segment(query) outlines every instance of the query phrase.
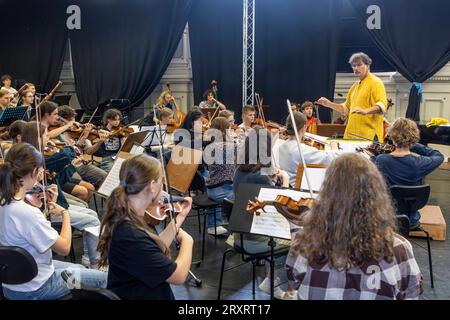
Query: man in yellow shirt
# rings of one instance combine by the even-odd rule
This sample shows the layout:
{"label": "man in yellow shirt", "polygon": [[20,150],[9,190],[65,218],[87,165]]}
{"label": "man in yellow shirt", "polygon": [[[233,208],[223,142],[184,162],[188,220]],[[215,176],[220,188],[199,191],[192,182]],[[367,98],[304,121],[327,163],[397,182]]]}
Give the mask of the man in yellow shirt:
{"label": "man in yellow shirt", "polygon": [[326,107],[331,108],[349,117],[344,135],[344,139],[356,139],[360,137],[373,140],[377,137],[378,141],[383,141],[383,116],[386,111],[387,99],[385,88],[383,82],[369,71],[372,61],[369,56],[364,53],[360,52],[352,55],[349,60],[354,73],[359,79],[351,87],[343,104],[337,104],[332,102],[325,97],[321,97],[317,102]]}

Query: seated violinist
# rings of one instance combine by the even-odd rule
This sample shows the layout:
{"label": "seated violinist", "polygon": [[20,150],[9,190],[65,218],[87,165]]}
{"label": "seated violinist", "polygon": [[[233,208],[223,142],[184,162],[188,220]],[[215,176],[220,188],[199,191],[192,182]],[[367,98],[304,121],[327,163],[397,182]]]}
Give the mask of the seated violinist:
{"label": "seated violinist", "polygon": [[[396,149],[390,154],[381,154],[376,157],[375,162],[380,171],[384,176],[388,186],[395,185],[399,185],[414,186],[423,184],[424,177],[436,169],[444,161],[444,156],[438,151],[418,143],[420,139],[420,132],[415,122],[411,120],[403,118],[398,118],[389,128],[388,134]],[[420,213],[417,211],[409,214],[410,224],[411,228],[417,227],[420,223]],[[412,155],[413,152],[419,156]]]}
{"label": "seated violinist", "polygon": [[[170,285],[182,285],[186,279],[191,266],[193,242],[192,237],[180,227],[191,209],[192,199],[186,197],[181,205],[181,212],[177,215],[176,220],[169,223],[162,232],[156,234],[153,227],[147,224],[148,211],[153,212],[150,208],[159,208],[163,182],[163,174],[160,162],[154,158],[143,154],[135,156],[124,161],[121,167],[119,178],[120,182],[119,186],[113,190],[107,201],[106,210],[101,227],[101,236],[99,246],[101,253],[101,265],[109,265],[109,270],[107,288],[113,291],[123,300],[175,300]],[[170,247],[175,238],[180,244],[180,249],[175,259],[170,258]]]}
{"label": "seated violinist", "polygon": [[46,146],[49,140],[46,129],[41,123],[38,130],[37,122],[29,122],[24,127],[22,131],[22,141],[33,145],[36,149],[41,150],[44,154],[44,158],[46,169],[50,172],[56,173],[56,177],[53,179],[58,188],[58,195],[56,203],[68,210],[71,218],[71,223],[72,227],[83,232],[83,237],[84,251],[81,262],[85,266],[96,269],[98,268],[99,253],[97,251],[98,237],[86,231],[87,228],[95,227],[101,225],[97,213],[90,209],[75,202],[71,202],[62,191],[61,187],[68,181],[75,170],[71,163],[71,159],[64,147],[58,152],[52,153],[45,150],[43,146]]}
{"label": "seated violinist", "polygon": [[315,116],[314,115],[314,104],[310,101],[306,101],[301,105],[300,109],[303,114],[307,117],[307,123],[308,125],[317,124],[321,124],[321,121]]}
{"label": "seated violinist", "polygon": [[24,126],[28,123],[22,120],[15,120],[9,127],[7,132],[7,141],[9,138],[10,142],[1,142],[1,150],[4,155],[9,151],[13,144],[21,143],[22,141],[21,137]]}
{"label": "seated violinist", "polygon": [[[240,184],[245,183],[257,184],[271,186],[275,186],[277,182],[281,182],[282,187],[289,187],[289,178],[285,171],[279,170],[273,168],[272,158],[267,156],[272,148],[272,143],[271,134],[265,129],[258,127],[250,130],[243,143],[243,147],[238,149],[238,154],[239,164],[235,172],[233,180],[233,192],[235,197]],[[253,254],[268,251],[268,237],[262,236],[243,234],[243,245],[247,251]],[[281,282],[276,270],[274,270],[274,295],[276,299],[291,300],[296,300],[296,292],[292,289],[288,283],[287,293],[279,286]],[[269,262],[265,263],[267,275],[258,288],[262,291],[270,294],[270,271]],[[279,239],[275,239],[276,245],[274,249],[278,250],[290,245],[290,241]],[[233,237],[234,243],[241,245],[241,239],[240,234],[234,232]]]}
{"label": "seated violinist", "polygon": [[396,300],[417,299],[423,290],[423,281],[419,267],[415,259],[410,242],[398,234],[395,219],[395,210],[383,179],[376,167],[368,160],[357,154],[345,154],[333,161],[327,170],[321,191],[307,218],[302,229],[295,234],[286,263],[288,280],[298,291],[298,300]]}
{"label": "seated violinist", "polygon": [[122,115],[120,111],[116,109],[108,109],[104,114],[102,120],[105,131],[106,130],[110,132],[107,134],[103,134],[99,132],[100,137],[95,143],[92,147],[86,149],[85,152],[87,154],[92,154],[95,156],[102,157],[102,162],[99,167],[105,171],[109,171],[113,164],[116,155],[120,149],[125,139],[124,137],[116,136],[109,136],[111,132],[119,130],[121,125]]}
{"label": "seated violinist", "polygon": [[[301,161],[295,134],[294,127],[291,120],[291,116],[289,115],[286,122],[286,133],[289,138],[281,143],[278,149],[278,153],[279,165],[281,169],[287,172],[290,178],[290,184],[294,186],[298,167]],[[301,150],[306,164],[330,164],[339,154],[337,141],[333,141],[331,144],[331,150],[329,151],[319,150],[311,146],[301,143]],[[307,118],[303,113],[297,112],[293,112],[294,119],[300,139],[303,140],[304,135],[307,130]]]}
{"label": "seated violinist", "polygon": [[231,129],[232,128],[235,126],[235,122],[234,113],[233,111],[226,109],[228,110],[223,110],[219,112],[218,117],[221,117],[226,118],[229,123]]}
{"label": "seated violinist", "polygon": [[222,103],[215,99],[213,91],[209,89],[203,94],[203,98],[204,100],[200,102],[199,107],[200,108],[220,108],[221,110],[225,110],[226,108],[226,106]]}
{"label": "seated violinist", "polygon": [[21,143],[13,146],[5,159],[5,163],[0,166],[0,178],[2,185],[0,192],[0,246],[17,246],[27,251],[36,262],[37,270],[36,276],[26,283],[2,285],[4,296],[11,300],[54,300],[70,294],[70,290],[61,276],[62,271],[68,272],[76,284],[97,288],[106,288],[107,274],[99,271],[86,269],[80,265],[54,260],[52,256],[52,251],[62,256],[68,256],[72,244],[71,217],[69,211],[55,203],[56,194],[55,189],[49,188],[53,191],[50,195],[48,208],[51,218],[58,218],[63,222],[59,234],[38,208],[26,202],[26,191],[34,187],[43,172],[43,155],[29,144]]}
{"label": "seated violinist", "polygon": [[[166,107],[164,107],[160,110],[159,114],[157,124],[164,125],[166,126],[172,124],[172,123],[174,119],[174,112],[170,109]],[[174,141],[173,137],[173,133],[170,133],[166,132],[164,143],[164,145],[168,145],[172,146]]]}
{"label": "seated violinist", "polygon": [[[92,142],[88,138],[94,126],[91,124],[87,124],[83,127],[75,127],[74,131],[75,135],[80,135],[76,141],[71,136],[68,129],[57,137],[60,141],[77,148],[76,150],[82,154],[83,150],[92,146]],[[107,175],[107,172],[96,166],[91,163],[79,162],[75,167],[79,176],[78,178],[86,181],[97,187],[103,182]],[[60,119],[63,120],[60,124],[69,123],[74,123],[76,114],[74,110],[69,106],[66,105],[58,107],[58,114]]]}

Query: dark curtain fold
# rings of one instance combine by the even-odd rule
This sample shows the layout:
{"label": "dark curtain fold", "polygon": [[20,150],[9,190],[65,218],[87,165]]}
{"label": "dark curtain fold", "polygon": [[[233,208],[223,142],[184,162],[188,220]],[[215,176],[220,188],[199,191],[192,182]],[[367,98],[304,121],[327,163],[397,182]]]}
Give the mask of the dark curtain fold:
{"label": "dark curtain fold", "polygon": [[78,99],[82,108],[91,110],[111,99],[129,99],[132,107],[140,105],[152,92],[159,82],[167,68],[180,41],[194,0],[115,0],[103,1],[79,0],[72,2],[80,6],[82,15],[81,30],[75,30],[70,32],[73,67]]}
{"label": "dark curtain fold", "polygon": [[18,81],[17,86],[21,86],[25,81],[34,83],[38,92],[49,92],[58,82],[64,59],[68,31],[66,27],[66,11],[67,5],[66,1],[41,0],[43,1],[28,0],[20,1],[0,0],[0,7],[1,16],[0,23],[0,29],[3,35],[3,40],[0,52],[0,74],[9,74]]}
{"label": "dark curtain fold", "polygon": [[[266,111],[266,118],[282,122],[287,113],[286,98],[299,102],[307,100],[315,100],[322,96],[333,98],[335,85],[339,32],[339,26],[342,4],[342,0],[281,0],[277,1],[267,0],[257,0],[256,4],[255,51],[255,90],[264,97],[264,104],[271,106]],[[323,108],[319,112],[322,121],[327,122],[331,121],[331,109]]]}
{"label": "dark curtain fold", "polygon": [[230,109],[235,111],[239,116],[242,106],[242,51],[243,15],[243,0],[196,0],[189,19],[189,33],[193,79],[194,99],[197,105],[201,102],[204,91],[211,88],[211,81],[216,79],[218,88],[218,99]]}
{"label": "dark curtain fold", "polygon": [[[417,0],[413,1],[405,0],[349,0],[357,12],[361,20],[360,26],[365,28],[389,63],[393,65],[405,78],[412,82],[422,83],[439,71],[450,59],[450,20],[448,16],[450,12],[450,2],[439,0]],[[379,5],[381,16],[381,28],[372,30],[366,29],[367,9],[371,5]],[[407,113],[409,115],[415,115],[414,120],[419,120],[420,102],[417,95],[418,90],[412,88]]]}

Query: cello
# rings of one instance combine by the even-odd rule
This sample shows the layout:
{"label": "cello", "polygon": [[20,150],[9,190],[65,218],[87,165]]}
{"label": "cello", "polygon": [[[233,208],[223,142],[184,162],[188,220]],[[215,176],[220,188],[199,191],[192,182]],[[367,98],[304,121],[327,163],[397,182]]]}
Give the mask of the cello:
{"label": "cello", "polygon": [[168,133],[172,133],[178,128],[181,126],[186,116],[179,108],[172,94],[170,87],[170,83],[168,81],[166,84],[167,90],[171,96],[171,100],[175,106],[175,110],[173,110],[174,114],[174,119],[167,126],[167,131]]}

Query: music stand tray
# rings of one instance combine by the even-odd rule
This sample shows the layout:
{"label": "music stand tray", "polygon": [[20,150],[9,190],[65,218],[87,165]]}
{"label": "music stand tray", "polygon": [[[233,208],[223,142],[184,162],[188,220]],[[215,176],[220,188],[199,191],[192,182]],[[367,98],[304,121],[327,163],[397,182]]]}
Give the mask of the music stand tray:
{"label": "music stand tray", "polygon": [[17,120],[24,120],[27,115],[27,107],[11,107],[3,110],[0,115],[0,126],[8,126],[13,122]]}

